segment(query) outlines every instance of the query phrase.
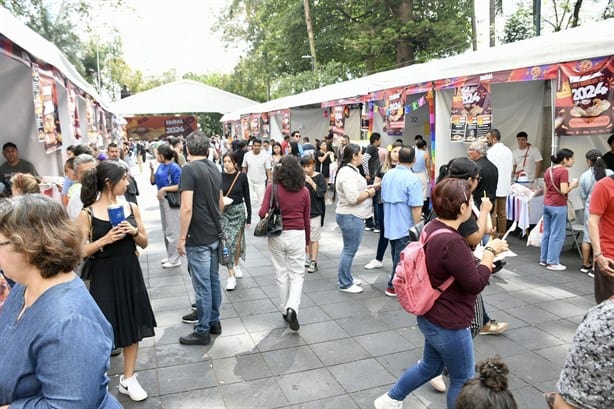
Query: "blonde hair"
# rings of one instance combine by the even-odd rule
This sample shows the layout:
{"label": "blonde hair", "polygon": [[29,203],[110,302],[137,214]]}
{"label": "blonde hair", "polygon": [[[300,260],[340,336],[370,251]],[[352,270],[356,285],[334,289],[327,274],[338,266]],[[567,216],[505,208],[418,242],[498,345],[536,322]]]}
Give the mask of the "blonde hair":
{"label": "blonde hair", "polygon": [[10,182],[13,192],[17,189],[22,194],[36,193],[40,193],[39,180],[31,174],[23,173],[16,173],[11,177]]}
{"label": "blonde hair", "polygon": [[399,142],[394,142],[387,151],[387,153],[384,162],[381,167],[382,173],[385,173],[393,167],[392,164],[391,153],[394,148],[399,147],[403,147],[403,144]]}

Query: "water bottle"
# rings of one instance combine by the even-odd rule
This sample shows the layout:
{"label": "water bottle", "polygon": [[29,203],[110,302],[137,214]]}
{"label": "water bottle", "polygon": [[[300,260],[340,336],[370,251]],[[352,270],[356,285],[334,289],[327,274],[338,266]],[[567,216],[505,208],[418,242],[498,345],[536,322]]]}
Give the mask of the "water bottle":
{"label": "water bottle", "polygon": [[226,258],[229,256],[229,250],[227,246],[223,246],[223,257]]}

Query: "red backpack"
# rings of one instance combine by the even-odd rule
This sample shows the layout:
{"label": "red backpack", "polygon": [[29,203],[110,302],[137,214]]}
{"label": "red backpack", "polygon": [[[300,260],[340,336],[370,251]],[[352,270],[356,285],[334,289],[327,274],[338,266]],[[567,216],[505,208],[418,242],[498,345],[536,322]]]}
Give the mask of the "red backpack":
{"label": "red backpack", "polygon": [[453,276],[449,277],[440,287],[434,289],[431,284],[427,269],[424,247],[431,238],[440,234],[447,233],[452,233],[449,229],[442,228],[432,232],[429,236],[423,229],[420,235],[419,241],[410,242],[400,254],[400,259],[393,280],[393,285],[400,303],[403,308],[410,313],[419,316],[426,314],[432,307],[435,302],[444,291],[455,281]]}

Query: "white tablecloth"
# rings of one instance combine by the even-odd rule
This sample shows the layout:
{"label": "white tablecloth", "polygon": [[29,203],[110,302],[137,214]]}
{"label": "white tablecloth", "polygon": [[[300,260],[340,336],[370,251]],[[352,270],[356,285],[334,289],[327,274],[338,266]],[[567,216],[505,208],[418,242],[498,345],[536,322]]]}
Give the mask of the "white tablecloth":
{"label": "white tablecloth", "polygon": [[530,199],[526,197],[521,197],[510,194],[507,199],[507,220],[516,220],[518,223],[518,227],[525,231],[530,225],[536,225],[543,214],[543,195],[537,196]]}

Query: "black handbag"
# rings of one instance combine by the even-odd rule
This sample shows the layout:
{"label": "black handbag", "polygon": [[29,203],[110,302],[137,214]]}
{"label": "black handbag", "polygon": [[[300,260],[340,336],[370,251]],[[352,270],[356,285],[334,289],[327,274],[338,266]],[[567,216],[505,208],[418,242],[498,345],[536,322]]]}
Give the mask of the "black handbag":
{"label": "black handbag", "polygon": [[269,204],[269,209],[265,216],[259,221],[254,229],[254,236],[259,237],[275,237],[281,235],[283,228],[281,212],[279,207],[277,193],[277,185],[274,183],[272,187],[272,191]]}
{"label": "black handbag", "polygon": [[[173,208],[179,208],[181,205],[181,199],[180,192],[176,191],[172,192],[167,192],[165,193],[165,197],[168,202],[170,207]],[[172,182],[170,172],[170,166],[168,170],[167,177],[168,185],[170,186]]]}

